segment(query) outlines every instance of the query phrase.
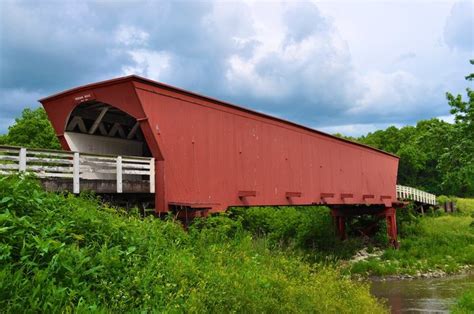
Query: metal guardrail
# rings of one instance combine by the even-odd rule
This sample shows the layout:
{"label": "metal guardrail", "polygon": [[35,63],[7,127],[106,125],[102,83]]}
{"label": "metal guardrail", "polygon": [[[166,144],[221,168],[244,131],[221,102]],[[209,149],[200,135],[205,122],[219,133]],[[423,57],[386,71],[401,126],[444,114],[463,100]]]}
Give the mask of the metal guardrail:
{"label": "metal guardrail", "polygon": [[0,175],[10,175],[19,172],[27,172],[35,174],[38,178],[61,178],[72,179],[73,183],[73,193],[79,193],[81,179],[94,180],[100,180],[105,177],[115,179],[116,181],[116,193],[123,193],[123,176],[139,178],[142,176],[149,176],[149,183],[150,193],[155,193],[155,163],[154,158],[133,156],[121,156],[99,155],[84,153],[63,151],[59,150],[37,149],[27,149],[22,147],[6,146],[0,145]]}
{"label": "metal guardrail", "polygon": [[397,198],[400,199],[405,200],[405,199],[419,202],[432,205],[437,205],[436,196],[436,195],[425,192],[411,187],[401,185],[397,185],[396,188],[397,194]]}

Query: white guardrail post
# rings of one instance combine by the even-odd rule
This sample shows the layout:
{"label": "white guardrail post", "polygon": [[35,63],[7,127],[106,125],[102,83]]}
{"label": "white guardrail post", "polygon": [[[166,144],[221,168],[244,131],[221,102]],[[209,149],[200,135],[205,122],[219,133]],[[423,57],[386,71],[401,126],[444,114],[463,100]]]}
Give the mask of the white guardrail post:
{"label": "white guardrail post", "polygon": [[123,188],[122,183],[123,183],[122,178],[122,156],[117,156],[116,161],[116,165],[117,165],[116,169],[117,193],[121,193],[123,192]]}
{"label": "white guardrail post", "polygon": [[417,201],[423,203],[432,205],[436,205],[436,195],[420,190],[411,187],[399,185],[398,184],[396,188],[397,194],[397,198],[406,200],[410,200]]}
{"label": "white guardrail post", "polygon": [[150,186],[150,193],[155,193],[155,160],[156,159],[152,158],[150,160],[149,178]]}
{"label": "white guardrail post", "polygon": [[77,152],[75,152],[73,156],[73,193],[76,194],[80,193],[80,154]]}
{"label": "white guardrail post", "polygon": [[26,148],[20,148],[19,157],[19,171],[21,172],[25,172],[26,170],[26,163],[27,153]]}

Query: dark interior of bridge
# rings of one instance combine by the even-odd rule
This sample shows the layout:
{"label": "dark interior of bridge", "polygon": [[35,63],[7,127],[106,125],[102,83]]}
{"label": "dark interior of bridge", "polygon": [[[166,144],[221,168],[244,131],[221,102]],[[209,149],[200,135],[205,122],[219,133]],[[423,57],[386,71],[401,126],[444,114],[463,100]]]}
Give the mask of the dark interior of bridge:
{"label": "dark interior of bridge", "polygon": [[101,102],[91,101],[77,106],[72,112],[67,122],[65,136],[72,150],[76,150],[81,152],[94,153],[119,154],[135,156],[151,156],[151,152],[145,140],[138,121],[133,117],[117,108]]}

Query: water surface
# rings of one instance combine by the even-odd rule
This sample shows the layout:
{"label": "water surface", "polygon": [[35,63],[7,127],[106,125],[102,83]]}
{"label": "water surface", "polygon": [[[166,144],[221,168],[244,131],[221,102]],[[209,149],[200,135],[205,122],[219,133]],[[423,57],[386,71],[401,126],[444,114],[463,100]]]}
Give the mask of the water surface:
{"label": "water surface", "polygon": [[371,285],[371,293],[377,297],[385,301],[391,308],[392,313],[449,313],[449,308],[454,304],[456,299],[461,295],[470,287],[474,286],[474,273],[450,276],[442,278],[399,280],[373,281]]}

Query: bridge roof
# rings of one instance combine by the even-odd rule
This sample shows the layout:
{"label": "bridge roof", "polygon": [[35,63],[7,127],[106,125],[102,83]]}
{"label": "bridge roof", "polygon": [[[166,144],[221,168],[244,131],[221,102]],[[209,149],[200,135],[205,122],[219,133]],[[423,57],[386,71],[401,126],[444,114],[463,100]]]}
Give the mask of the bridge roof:
{"label": "bridge roof", "polygon": [[143,77],[135,75],[131,75],[127,76],[112,79],[84,85],[77,87],[40,99],[39,102],[43,103],[57,99],[72,94],[93,88],[102,87],[128,82],[139,82],[182,94],[189,96],[194,97],[213,102],[217,104],[235,109],[272,120],[306,130],[312,132],[344,142],[355,145],[388,155],[398,159],[399,157],[395,155],[379,149],[363,144],[329,134],[300,124],[277,117],[250,109],[245,107],[197,93],[156,81]]}

